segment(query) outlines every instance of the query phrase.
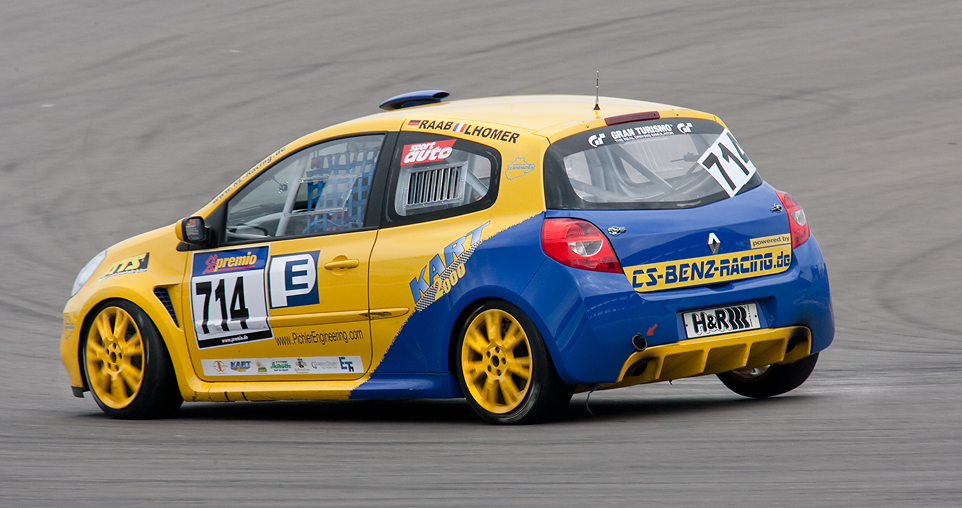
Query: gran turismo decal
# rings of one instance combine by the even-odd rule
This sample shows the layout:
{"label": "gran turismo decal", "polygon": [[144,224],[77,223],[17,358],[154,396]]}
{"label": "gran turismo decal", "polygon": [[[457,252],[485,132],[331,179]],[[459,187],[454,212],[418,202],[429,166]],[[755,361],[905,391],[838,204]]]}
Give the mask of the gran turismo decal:
{"label": "gran turismo decal", "polygon": [[201,359],[205,376],[271,375],[286,374],[342,374],[359,373],[364,371],[363,359],[359,355],[347,356],[268,358]]}
{"label": "gran turismo decal", "polygon": [[507,130],[461,123],[452,121],[436,120],[410,120],[407,125],[409,127],[415,127],[421,130],[435,130],[452,132],[487,139],[497,140],[505,142],[516,143],[520,134]]}
{"label": "gran turismo decal", "polygon": [[[762,247],[752,250],[665,262],[625,267],[624,271],[636,292],[646,292],[716,283],[779,273],[787,270],[791,263],[792,258],[791,243]],[[777,237],[767,237],[754,240],[764,240]]]}
{"label": "gran turismo decal", "polygon": [[198,253],[193,254],[190,285],[191,308],[195,334],[199,349],[273,338],[268,321],[265,281],[265,271],[269,250],[267,246],[250,248]]}
{"label": "gran turismo decal", "polygon": [[271,308],[282,308],[309,305],[317,305],[319,301],[317,266],[319,251],[275,256],[271,256],[268,272],[268,283]]}
{"label": "gran turismo decal", "polygon": [[149,253],[146,253],[120,260],[115,262],[109,266],[104,276],[98,280],[102,280],[118,275],[145,272],[148,266],[149,257]]}
{"label": "gran turismo decal", "polygon": [[452,153],[455,139],[444,140],[405,145],[402,151],[402,165],[408,165],[420,163],[442,161],[448,158]]}
{"label": "gran turismo decal", "polygon": [[481,242],[482,229],[491,223],[488,221],[445,247],[442,252],[436,255],[420,270],[420,274],[411,280],[410,287],[415,304],[415,311],[421,311],[442,296],[465,275],[464,263],[470,258],[476,248]]}
{"label": "gran turismo decal", "polygon": [[535,169],[535,165],[532,163],[528,163],[524,157],[516,157],[511,163],[506,166],[506,175],[507,179],[512,180],[525,175],[531,172]]}
{"label": "gran turismo decal", "polygon": [[648,125],[631,128],[617,129],[609,132],[611,139],[616,142],[621,143],[635,140],[661,136],[665,136],[674,134],[673,127],[671,124],[661,124],[657,125]]}

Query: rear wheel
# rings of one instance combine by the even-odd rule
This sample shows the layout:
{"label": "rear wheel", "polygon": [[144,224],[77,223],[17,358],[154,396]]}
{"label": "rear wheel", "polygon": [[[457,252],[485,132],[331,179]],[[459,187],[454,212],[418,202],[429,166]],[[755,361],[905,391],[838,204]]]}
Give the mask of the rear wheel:
{"label": "rear wheel", "polygon": [[818,352],[805,358],[789,364],[774,364],[761,367],[741,369],[718,374],[718,378],[730,389],[736,393],[747,397],[758,398],[763,398],[775,396],[791,391],[804,383],[814,369],[818,358]]}
{"label": "rear wheel", "polygon": [[110,417],[124,419],[140,419],[165,417],[177,410],[183,401],[180,395],[168,353],[158,331],[144,311],[132,303],[124,300],[112,300],[94,311],[95,316],[84,332],[82,353],[86,381],[95,400],[101,409]]}
{"label": "rear wheel", "polygon": [[542,338],[533,324],[517,307],[502,301],[492,301],[486,303],[470,315],[460,333],[457,345],[457,376],[463,392],[472,408],[485,420],[492,423],[519,424],[547,420],[558,416],[567,405],[573,393],[572,388],[565,385],[556,373]]}

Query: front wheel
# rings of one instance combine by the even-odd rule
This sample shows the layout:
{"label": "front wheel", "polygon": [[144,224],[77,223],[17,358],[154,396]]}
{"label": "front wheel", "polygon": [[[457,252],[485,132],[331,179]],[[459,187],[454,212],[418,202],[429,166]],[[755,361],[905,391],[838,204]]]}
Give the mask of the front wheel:
{"label": "front wheel", "polygon": [[789,364],[774,364],[760,367],[740,369],[728,372],[717,374],[718,378],[730,389],[737,394],[754,398],[767,398],[788,392],[798,387],[805,382],[815,367],[818,357],[818,352],[805,358]]}
{"label": "front wheel", "polygon": [[108,416],[121,419],[142,419],[164,417],[171,414],[179,408],[183,401],[179,392],[169,355],[157,329],[144,311],[132,303],[124,300],[112,300],[96,309],[93,320],[88,324],[83,335],[84,344],[82,350],[85,378],[96,403]]}
{"label": "front wheel", "polygon": [[484,304],[470,315],[460,332],[456,347],[457,354],[456,371],[462,391],[474,411],[485,420],[492,423],[519,424],[547,420],[558,416],[568,404],[573,392],[572,388],[565,385],[556,372],[542,338],[533,324],[517,307],[502,301],[492,301]]}

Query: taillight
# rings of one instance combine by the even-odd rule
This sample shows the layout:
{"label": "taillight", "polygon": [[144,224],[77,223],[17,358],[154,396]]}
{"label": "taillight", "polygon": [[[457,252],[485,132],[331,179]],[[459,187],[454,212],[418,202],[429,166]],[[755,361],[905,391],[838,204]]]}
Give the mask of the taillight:
{"label": "taillight", "polygon": [[566,218],[549,218],[543,222],[541,239],[543,249],[548,256],[568,266],[576,268],[597,271],[621,273],[623,269],[606,236],[593,224],[585,220]]}
{"label": "taillight", "polygon": [[792,240],[792,249],[796,248],[809,239],[810,235],[810,230],[803,210],[799,203],[787,192],[776,191],[778,197],[785,209],[789,217],[789,223]]}

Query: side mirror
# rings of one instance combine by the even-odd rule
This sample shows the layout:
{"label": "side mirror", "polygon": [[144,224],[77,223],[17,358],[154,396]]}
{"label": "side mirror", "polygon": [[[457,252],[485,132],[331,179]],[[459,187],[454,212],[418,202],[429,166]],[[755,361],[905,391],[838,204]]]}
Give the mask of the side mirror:
{"label": "side mirror", "polygon": [[195,245],[206,246],[209,238],[209,228],[205,227],[204,217],[192,216],[183,219],[179,221],[175,228],[175,234],[180,241],[188,244]]}

